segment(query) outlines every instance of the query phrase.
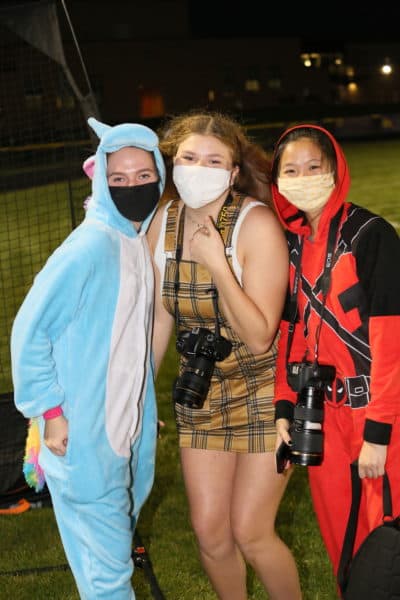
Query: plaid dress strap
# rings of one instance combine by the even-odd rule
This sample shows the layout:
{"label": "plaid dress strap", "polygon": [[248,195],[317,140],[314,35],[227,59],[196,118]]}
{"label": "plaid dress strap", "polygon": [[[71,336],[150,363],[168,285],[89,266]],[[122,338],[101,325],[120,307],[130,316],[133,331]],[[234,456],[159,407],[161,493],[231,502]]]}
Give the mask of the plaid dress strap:
{"label": "plaid dress strap", "polygon": [[167,210],[167,218],[165,231],[164,246],[164,250],[167,254],[168,257],[175,257],[176,251],[177,242],[176,229],[176,225],[178,221],[179,207],[179,199],[174,199],[171,203]]}
{"label": "plaid dress strap", "polygon": [[217,228],[221,235],[228,255],[232,255],[232,239],[234,228],[232,225],[236,223],[244,200],[245,196],[241,194],[232,194],[230,197],[230,201],[224,204],[218,216]]}
{"label": "plaid dress strap", "polygon": [[[225,245],[229,255],[232,253],[232,242],[233,230],[232,223],[236,223],[245,196],[240,194],[231,195],[231,201],[223,206],[219,214],[217,226]],[[169,206],[167,210],[167,216],[164,243],[164,249],[168,257],[175,256],[177,243],[177,226],[179,211],[179,199],[174,199]]]}

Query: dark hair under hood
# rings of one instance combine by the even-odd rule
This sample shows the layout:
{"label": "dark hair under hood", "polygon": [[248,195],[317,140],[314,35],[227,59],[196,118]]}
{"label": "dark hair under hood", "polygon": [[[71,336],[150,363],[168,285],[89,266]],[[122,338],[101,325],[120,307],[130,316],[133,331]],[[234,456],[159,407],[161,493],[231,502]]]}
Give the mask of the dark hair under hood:
{"label": "dark hair under hood", "polygon": [[[350,175],[348,165],[342,149],[331,133],[322,127],[311,124],[301,124],[290,128],[285,131],[277,141],[276,148],[284,138],[295,129],[300,129],[307,128],[319,130],[328,137],[332,144],[335,151],[337,164],[336,183],[335,187],[327,203],[324,208],[319,222],[317,236],[325,235],[327,229],[330,221],[341,205],[345,202],[350,186]],[[308,236],[310,233],[310,227],[305,218],[303,212],[298,209],[293,205],[280,193],[276,182],[272,182],[271,187],[274,206],[280,220],[285,228],[294,233]],[[276,160],[275,153],[272,161]]]}

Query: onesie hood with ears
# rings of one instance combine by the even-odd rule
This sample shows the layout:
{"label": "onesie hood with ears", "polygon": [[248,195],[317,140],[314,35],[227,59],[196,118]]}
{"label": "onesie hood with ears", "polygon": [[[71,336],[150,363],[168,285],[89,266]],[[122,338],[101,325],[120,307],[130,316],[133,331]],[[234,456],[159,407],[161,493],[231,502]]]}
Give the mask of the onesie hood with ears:
{"label": "onesie hood with ears", "polygon": [[[95,218],[117,229],[129,237],[135,237],[137,233],[131,222],[118,211],[110,195],[107,177],[107,154],[117,151],[125,147],[136,147],[151,152],[154,157],[155,163],[159,176],[159,188],[161,197],[165,184],[165,165],[158,146],[158,137],[156,133],[145,125],[126,123],[114,126],[104,124],[90,116],[88,123],[100,140],[95,156],[87,160],[92,160],[95,165],[92,184],[92,194],[87,213],[87,218]],[[141,231],[146,232],[156,208],[142,223]]]}

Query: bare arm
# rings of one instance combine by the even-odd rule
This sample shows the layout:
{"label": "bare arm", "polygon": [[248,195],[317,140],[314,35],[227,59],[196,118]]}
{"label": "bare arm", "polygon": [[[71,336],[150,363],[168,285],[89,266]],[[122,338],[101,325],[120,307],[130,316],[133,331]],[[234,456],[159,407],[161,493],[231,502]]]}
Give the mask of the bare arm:
{"label": "bare arm", "polygon": [[148,243],[153,257],[153,265],[155,281],[155,311],[154,316],[153,339],[152,347],[155,366],[155,370],[156,376],[158,372],[167,349],[173,328],[174,322],[173,316],[169,314],[162,303],[161,290],[161,275],[157,266],[154,260],[154,255],[162,220],[163,209],[159,209],[156,214],[151,224],[147,234]]}
{"label": "bare arm", "polygon": [[154,266],[155,278],[155,313],[153,333],[153,352],[156,376],[158,372],[167,349],[173,328],[174,322],[174,318],[168,313],[163,305],[160,290],[160,275],[159,270],[155,264]]}
{"label": "bare arm", "polygon": [[218,290],[220,304],[225,316],[237,334],[255,355],[267,351],[275,337],[282,313],[288,281],[288,253],[286,240],[279,222],[268,207],[260,206],[251,209],[242,224],[238,240],[238,258],[242,265],[242,288],[236,279],[225,256],[223,242],[211,219],[207,219],[206,223],[209,234],[203,229],[198,230],[192,240],[190,250],[193,259],[203,264],[211,273]]}

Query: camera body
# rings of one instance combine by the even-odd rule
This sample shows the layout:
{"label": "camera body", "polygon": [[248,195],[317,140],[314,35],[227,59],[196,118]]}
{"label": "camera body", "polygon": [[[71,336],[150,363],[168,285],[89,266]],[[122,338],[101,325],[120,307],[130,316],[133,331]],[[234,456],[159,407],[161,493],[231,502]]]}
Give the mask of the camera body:
{"label": "camera body", "polygon": [[331,365],[321,365],[316,362],[312,363],[306,361],[287,363],[287,381],[291,388],[298,393],[297,400],[294,410],[294,421],[290,430],[292,441],[290,449],[290,462],[306,466],[316,466],[321,464],[323,457],[323,437],[322,426],[324,415],[324,391],[327,385],[332,384],[336,375],[336,368]]}
{"label": "camera body", "polygon": [[173,401],[190,408],[202,408],[209,389],[211,379],[214,369],[215,362],[223,360],[228,357],[232,349],[232,345],[230,341],[223,337],[215,334],[211,331],[202,327],[195,327],[188,331],[182,331],[178,333],[176,344],[177,351],[188,359],[184,369],[180,376],[175,381],[173,387]]}

